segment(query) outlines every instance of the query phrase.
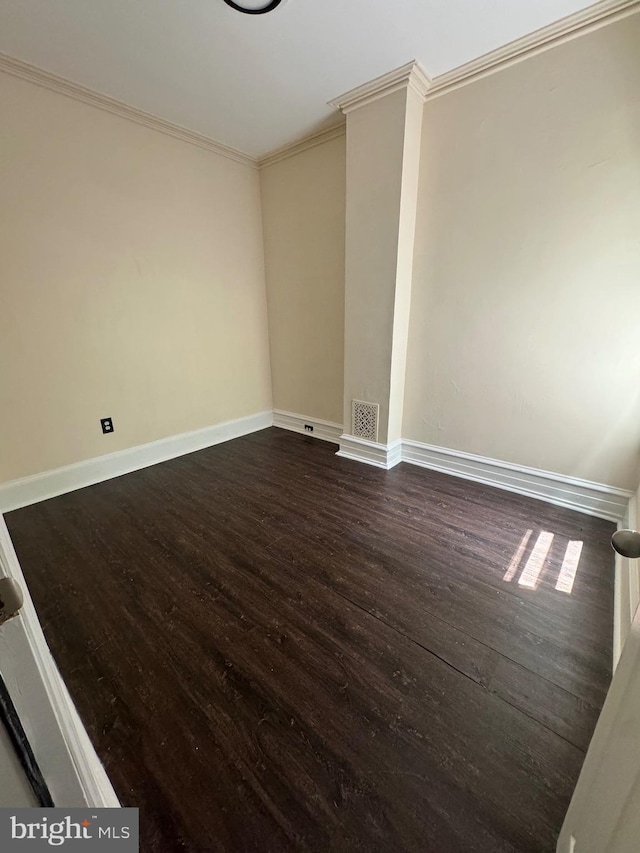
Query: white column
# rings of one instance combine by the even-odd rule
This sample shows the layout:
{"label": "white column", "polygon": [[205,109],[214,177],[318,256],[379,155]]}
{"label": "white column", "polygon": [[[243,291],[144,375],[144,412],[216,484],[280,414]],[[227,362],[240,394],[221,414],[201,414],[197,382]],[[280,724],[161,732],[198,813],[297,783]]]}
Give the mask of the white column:
{"label": "white column", "polygon": [[[331,102],[347,114],[347,155],[344,414],[345,432],[341,440],[340,454],[387,468],[399,463],[417,201],[423,104],[430,83],[417,65],[412,63]],[[352,433],[352,403],[353,399],[379,405],[377,441],[364,442]]]}

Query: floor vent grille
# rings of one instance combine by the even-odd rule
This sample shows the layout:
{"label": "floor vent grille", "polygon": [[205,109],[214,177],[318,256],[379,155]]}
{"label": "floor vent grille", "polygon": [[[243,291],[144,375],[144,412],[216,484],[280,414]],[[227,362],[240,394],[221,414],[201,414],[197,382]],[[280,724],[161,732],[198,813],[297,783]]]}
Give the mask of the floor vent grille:
{"label": "floor vent grille", "polygon": [[375,404],[357,400],[352,400],[352,435],[359,438],[365,439],[370,441],[377,442],[378,436],[379,404]]}

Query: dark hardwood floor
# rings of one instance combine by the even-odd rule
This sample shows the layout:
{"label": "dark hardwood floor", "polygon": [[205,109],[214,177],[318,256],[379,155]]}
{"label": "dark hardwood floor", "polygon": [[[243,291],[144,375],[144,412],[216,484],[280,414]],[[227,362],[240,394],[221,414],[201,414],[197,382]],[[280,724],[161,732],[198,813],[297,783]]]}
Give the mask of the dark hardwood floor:
{"label": "dark hardwood floor", "polygon": [[[335,457],[335,446],[275,429],[271,429],[8,514],[6,520],[52,651],[123,805],[140,806],[142,851],[175,851],[394,851],[551,853],[610,680],[613,591],[612,523],[404,464],[387,472]],[[555,589],[569,541],[584,543],[572,593]],[[535,564],[534,547],[544,531],[554,536],[535,589],[519,583]],[[519,567],[506,578],[515,553],[526,542]]]}

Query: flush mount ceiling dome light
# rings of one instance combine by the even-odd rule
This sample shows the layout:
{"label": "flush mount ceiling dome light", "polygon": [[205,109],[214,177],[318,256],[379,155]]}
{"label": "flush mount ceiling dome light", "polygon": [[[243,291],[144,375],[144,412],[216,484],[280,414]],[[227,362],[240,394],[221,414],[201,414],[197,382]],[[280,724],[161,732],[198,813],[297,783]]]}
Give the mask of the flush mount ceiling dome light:
{"label": "flush mount ceiling dome light", "polygon": [[232,8],[242,13],[254,15],[264,14],[274,10],[281,4],[282,0],[271,0],[271,2],[265,2],[265,0],[247,0],[242,4],[237,3],[232,0],[224,0],[225,3]]}

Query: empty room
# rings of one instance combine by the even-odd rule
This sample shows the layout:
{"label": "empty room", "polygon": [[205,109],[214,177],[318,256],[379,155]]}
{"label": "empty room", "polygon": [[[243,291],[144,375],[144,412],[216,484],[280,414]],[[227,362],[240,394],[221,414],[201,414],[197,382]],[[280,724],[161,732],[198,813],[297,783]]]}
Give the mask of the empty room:
{"label": "empty room", "polygon": [[640,834],[640,508],[640,1],[568,0],[349,0],[0,0],[0,850],[28,849],[29,843],[127,851],[489,853],[636,853]]}

